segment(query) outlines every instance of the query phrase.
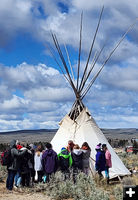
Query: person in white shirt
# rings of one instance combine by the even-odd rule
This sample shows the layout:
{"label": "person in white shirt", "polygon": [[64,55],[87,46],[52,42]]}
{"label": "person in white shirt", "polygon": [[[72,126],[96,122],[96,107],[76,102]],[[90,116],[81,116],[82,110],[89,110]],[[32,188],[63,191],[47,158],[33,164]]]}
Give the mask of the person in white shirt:
{"label": "person in white shirt", "polygon": [[34,162],[35,176],[35,182],[42,182],[43,171],[42,162],[42,149],[41,145],[38,145],[37,149],[34,156]]}

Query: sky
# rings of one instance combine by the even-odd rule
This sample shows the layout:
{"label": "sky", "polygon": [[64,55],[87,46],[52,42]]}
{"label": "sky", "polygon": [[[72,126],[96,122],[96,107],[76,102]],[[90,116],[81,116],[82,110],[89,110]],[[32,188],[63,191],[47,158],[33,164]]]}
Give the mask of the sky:
{"label": "sky", "polygon": [[[138,0],[122,0],[100,0],[98,1],[84,0],[2,0],[0,2],[0,132],[5,131],[25,129],[35,129],[58,128],[58,124],[63,117],[69,112],[75,99],[73,91],[64,77],[58,66],[49,52],[47,45],[54,47],[51,35],[51,31],[56,34],[65,56],[63,45],[66,44],[69,54],[75,77],[76,78],[78,59],[80,20],[81,13],[83,12],[82,45],[80,76],[82,75],[86,62],[102,6],[104,5],[104,10],[101,22],[95,43],[92,56],[94,56],[95,52],[99,52],[103,45],[106,44],[103,52],[98,61],[88,82],[89,82],[122,36],[128,28],[137,19]],[[96,121],[100,128],[138,128],[138,21],[133,28],[127,35],[104,68],[83,101]],[[57,59],[59,59],[58,54],[54,52]]]}

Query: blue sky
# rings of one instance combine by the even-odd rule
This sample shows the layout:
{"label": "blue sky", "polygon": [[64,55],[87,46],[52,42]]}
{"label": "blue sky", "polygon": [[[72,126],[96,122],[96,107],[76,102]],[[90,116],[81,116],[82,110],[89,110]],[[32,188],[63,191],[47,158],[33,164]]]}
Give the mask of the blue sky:
{"label": "blue sky", "polygon": [[[61,45],[66,44],[68,49],[74,73],[75,75],[77,70],[76,66],[77,62],[79,43],[79,36],[80,16],[83,9],[83,30],[81,66],[81,76],[83,71],[100,12],[103,5],[105,7],[98,35],[97,36],[94,48],[94,52],[98,52],[106,41],[106,47],[97,64],[93,73],[94,75],[110,52],[116,43],[127,29],[135,20],[137,16],[138,4],[137,0],[132,1],[128,0],[117,1],[107,0],[100,0],[96,2],[89,0],[73,0],[53,0],[1,0],[0,7],[0,126],[2,131],[25,129],[54,128],[58,128],[58,123],[65,114],[69,112],[74,101],[75,97],[72,90],[62,75],[53,59],[50,55],[46,45],[49,44],[54,47],[50,33],[52,30],[57,36]],[[107,64],[84,100],[85,105],[87,106],[98,125],[102,128],[138,128],[138,58],[137,54],[138,50],[138,22],[129,33]]]}

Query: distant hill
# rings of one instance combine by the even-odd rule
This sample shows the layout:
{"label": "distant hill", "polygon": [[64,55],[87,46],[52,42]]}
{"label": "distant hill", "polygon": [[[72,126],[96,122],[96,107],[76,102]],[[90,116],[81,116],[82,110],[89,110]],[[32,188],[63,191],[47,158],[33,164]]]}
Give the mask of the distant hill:
{"label": "distant hill", "polygon": [[[58,129],[40,129],[38,130],[21,130],[5,132],[0,132],[0,143],[8,143],[13,139],[17,139],[20,141],[29,143],[43,141],[43,142],[47,142],[51,141],[55,134],[57,130]],[[107,138],[116,139],[126,139],[130,140],[133,138],[138,138],[138,129],[132,128],[126,129],[128,128],[125,128],[121,129],[101,129]]]}
{"label": "distant hill", "polygon": [[0,135],[7,134],[5,135],[14,134],[37,134],[50,133],[54,133],[58,130],[56,129],[40,129],[36,130],[22,130],[12,131],[4,132],[0,132]]}

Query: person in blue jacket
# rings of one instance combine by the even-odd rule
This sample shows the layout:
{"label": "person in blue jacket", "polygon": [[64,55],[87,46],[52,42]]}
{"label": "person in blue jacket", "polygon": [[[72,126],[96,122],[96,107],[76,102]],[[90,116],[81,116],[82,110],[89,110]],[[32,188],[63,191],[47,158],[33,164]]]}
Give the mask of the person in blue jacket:
{"label": "person in blue jacket", "polygon": [[95,167],[97,172],[98,171],[99,176],[101,179],[102,175],[102,171],[104,171],[105,170],[106,160],[104,151],[101,150],[101,144],[100,144],[98,145],[97,145],[95,149],[97,153],[96,154],[96,162]]}

